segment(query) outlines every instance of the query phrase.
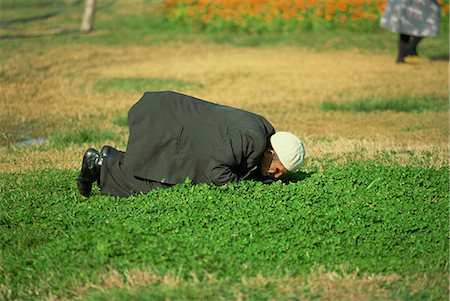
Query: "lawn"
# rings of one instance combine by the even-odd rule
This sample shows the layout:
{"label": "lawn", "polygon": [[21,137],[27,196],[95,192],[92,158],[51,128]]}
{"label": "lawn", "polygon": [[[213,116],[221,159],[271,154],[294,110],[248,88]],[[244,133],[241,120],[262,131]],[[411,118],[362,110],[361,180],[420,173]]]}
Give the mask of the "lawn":
{"label": "lawn", "polygon": [[[97,190],[89,201],[81,197],[72,183],[77,174],[72,171],[49,170],[39,173],[2,174],[1,179],[1,193],[4,199],[0,204],[2,287],[3,296],[12,299],[49,299],[53,296],[94,300],[164,298],[169,295],[176,299],[238,299],[239,293],[252,300],[264,299],[317,298],[331,299],[340,294],[345,298],[355,294],[360,299],[442,299],[447,293],[448,246],[447,219],[448,180],[447,169],[396,166],[388,167],[371,161],[313,171],[292,177],[289,183],[266,184],[246,182],[221,188],[207,185],[193,185],[188,182],[174,187],[124,199],[100,196]],[[314,277],[330,277],[334,292],[330,292],[310,277],[312,273],[319,273]],[[345,280],[350,286],[358,286],[360,291],[345,292]]]}
{"label": "lawn", "polygon": [[[428,60],[420,64],[395,65],[397,36],[371,25],[359,30],[319,25],[293,32],[229,30],[222,32],[197,26],[189,27],[157,15],[157,1],[139,0],[99,1],[94,32],[87,34],[76,33],[83,10],[83,1],[24,1],[1,0],[0,53],[0,300],[408,300],[448,300],[448,283],[448,139],[449,135],[448,98],[448,19],[443,19],[441,36],[424,40],[418,49]],[[189,181],[169,189],[122,199],[100,196],[97,187],[89,200],[78,194],[75,182],[84,149],[110,144],[124,151],[127,140],[127,111],[146,90],[174,90],[226,105],[238,107],[264,115],[278,130],[290,130],[303,138],[308,155],[301,171],[271,185],[245,181],[222,188],[209,185],[192,185]]]}

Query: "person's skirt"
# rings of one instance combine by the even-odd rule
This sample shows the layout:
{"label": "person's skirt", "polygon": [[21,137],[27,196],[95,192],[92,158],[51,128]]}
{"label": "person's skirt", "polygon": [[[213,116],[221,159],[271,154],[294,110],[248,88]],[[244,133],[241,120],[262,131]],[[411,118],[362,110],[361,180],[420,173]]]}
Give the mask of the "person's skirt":
{"label": "person's skirt", "polygon": [[439,36],[439,26],[441,13],[440,8],[436,0],[388,0],[383,14],[380,21],[380,26],[396,33],[412,35],[413,36],[422,37]]}

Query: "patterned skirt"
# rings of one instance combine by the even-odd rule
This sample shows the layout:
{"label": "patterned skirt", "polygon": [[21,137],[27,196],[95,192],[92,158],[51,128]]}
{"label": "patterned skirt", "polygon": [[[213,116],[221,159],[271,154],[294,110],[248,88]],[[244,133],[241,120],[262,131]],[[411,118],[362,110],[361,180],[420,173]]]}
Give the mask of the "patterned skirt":
{"label": "patterned skirt", "polygon": [[419,37],[439,36],[439,26],[441,13],[440,8],[436,0],[388,0],[384,12],[380,21],[380,26],[396,33],[406,34]]}

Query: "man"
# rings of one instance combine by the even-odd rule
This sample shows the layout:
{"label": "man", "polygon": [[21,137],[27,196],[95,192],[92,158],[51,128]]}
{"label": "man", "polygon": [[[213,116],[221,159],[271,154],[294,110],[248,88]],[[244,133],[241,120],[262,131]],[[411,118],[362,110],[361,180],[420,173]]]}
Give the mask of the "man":
{"label": "man", "polygon": [[263,117],[240,109],[219,105],[174,92],[146,92],[143,96],[128,112],[129,139],[126,153],[105,145],[100,152],[90,147],[84,154],[80,174],[77,180],[78,189],[83,196],[89,197],[94,181],[99,184],[101,194],[124,197],[139,193],[145,193],[156,188],[165,188],[184,181],[187,177],[195,183],[211,183],[221,185],[246,179],[262,180],[269,178],[277,179],[288,171],[297,171],[303,163],[305,152],[302,141],[291,133],[283,132],[276,133],[271,124]]}

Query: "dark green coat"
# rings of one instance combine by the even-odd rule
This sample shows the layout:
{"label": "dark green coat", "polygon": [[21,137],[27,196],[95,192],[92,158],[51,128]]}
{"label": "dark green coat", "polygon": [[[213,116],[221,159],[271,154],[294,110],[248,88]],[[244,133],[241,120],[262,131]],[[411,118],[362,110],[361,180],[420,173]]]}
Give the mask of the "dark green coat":
{"label": "dark green coat", "polygon": [[195,183],[213,183],[220,185],[230,182],[235,182],[244,178],[257,167],[271,135],[275,132],[271,124],[263,117],[243,110],[219,105],[174,92],[166,91],[162,92],[146,92],[143,96],[130,110],[128,114],[128,122],[130,133],[128,145],[123,163],[125,169],[136,177],[171,184],[182,183],[187,177]]}

